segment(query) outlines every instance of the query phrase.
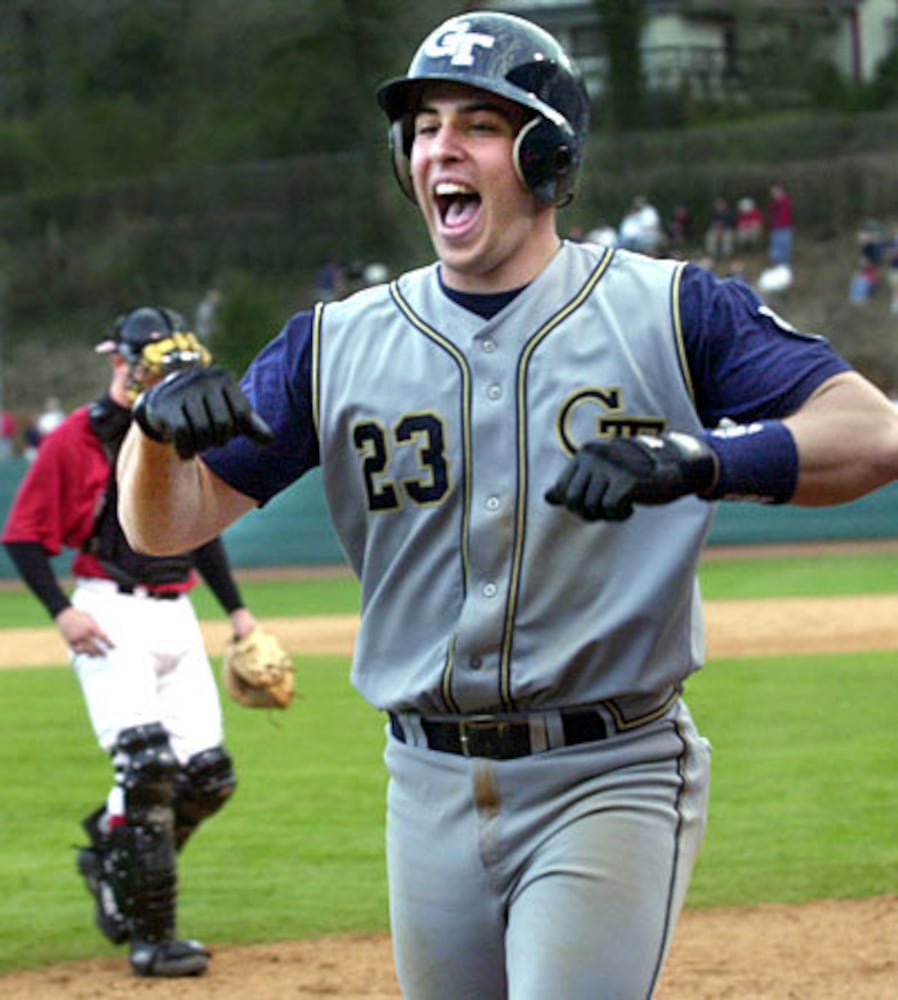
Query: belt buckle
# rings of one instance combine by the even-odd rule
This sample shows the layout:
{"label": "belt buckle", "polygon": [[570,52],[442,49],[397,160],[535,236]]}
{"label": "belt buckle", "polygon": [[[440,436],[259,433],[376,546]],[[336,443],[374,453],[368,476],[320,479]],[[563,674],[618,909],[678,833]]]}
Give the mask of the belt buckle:
{"label": "belt buckle", "polygon": [[459,731],[459,739],[461,754],[465,757],[479,756],[477,753],[472,751],[469,733],[480,731],[487,725],[494,724],[490,716],[472,716],[468,718],[460,720],[458,725]]}
{"label": "belt buckle", "polygon": [[486,757],[494,759],[504,759],[506,755],[503,751],[503,740],[512,731],[514,723],[487,715],[472,716],[459,722],[459,741],[462,757]]}

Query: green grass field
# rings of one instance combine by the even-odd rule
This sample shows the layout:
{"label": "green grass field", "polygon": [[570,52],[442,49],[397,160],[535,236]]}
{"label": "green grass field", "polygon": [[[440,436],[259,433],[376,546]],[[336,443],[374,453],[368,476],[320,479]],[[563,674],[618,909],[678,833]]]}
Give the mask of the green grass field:
{"label": "green grass field", "polygon": [[[715,748],[709,830],[687,903],[695,907],[889,894],[898,891],[898,775],[895,727],[896,653],[877,653],[713,661],[690,682],[686,697],[701,728]],[[251,712],[224,700],[228,745],[237,763],[240,785],[232,803],[200,831],[181,858],[180,930],[218,945],[320,936],[326,933],[387,929],[387,912],[383,854],[383,720],[350,688],[346,658],[303,656],[296,659],[299,697],[287,713]],[[109,764],[93,743],[76,679],[66,666],[0,671],[0,771],[4,777],[0,814],[0,972],[116,951],[92,928],[89,898],[74,870],[75,849],[82,839],[78,821],[102,799],[110,778]],[[898,592],[898,559],[871,554],[705,562],[701,574],[705,598]],[[354,611],[359,589],[350,578],[243,583],[248,602],[259,617]],[[47,624],[41,610],[23,590],[0,590],[0,627]],[[218,615],[208,594],[200,591],[195,602],[202,618]]]}

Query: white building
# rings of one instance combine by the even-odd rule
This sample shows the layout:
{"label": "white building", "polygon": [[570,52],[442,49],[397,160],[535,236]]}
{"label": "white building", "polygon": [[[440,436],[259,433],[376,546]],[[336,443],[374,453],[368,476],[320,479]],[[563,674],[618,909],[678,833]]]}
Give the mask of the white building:
{"label": "white building", "polygon": [[[811,57],[830,62],[844,78],[860,84],[872,80],[879,62],[898,46],[898,0],[732,0],[721,2],[706,0],[645,0],[645,22],[641,42],[643,72],[649,89],[676,90],[686,85],[694,92],[717,96],[738,89],[746,61],[763,46],[776,43],[794,48],[796,59],[805,60]],[[485,4],[495,9],[526,16],[553,32],[581,65],[593,91],[601,86],[604,49],[594,5],[590,0],[509,0]]]}

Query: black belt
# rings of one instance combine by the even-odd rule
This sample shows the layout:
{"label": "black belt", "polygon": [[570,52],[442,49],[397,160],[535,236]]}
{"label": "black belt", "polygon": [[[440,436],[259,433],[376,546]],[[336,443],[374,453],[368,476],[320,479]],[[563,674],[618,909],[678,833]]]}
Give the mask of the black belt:
{"label": "black belt", "polygon": [[142,584],[130,585],[118,583],[117,588],[120,593],[131,595],[137,594],[144,595],[153,599],[162,600],[176,600],[186,592],[173,590],[153,590],[147,586]]}
{"label": "black belt", "polygon": [[[468,720],[442,721],[422,717],[419,722],[430,749],[464,756],[506,760],[529,755],[547,747],[534,748],[531,741],[530,721],[523,719],[502,719],[473,716]],[[604,740],[609,734],[603,718],[595,711],[563,711],[559,713],[564,744],[566,746]],[[391,733],[401,742],[409,743],[403,725],[397,714],[389,713]]]}

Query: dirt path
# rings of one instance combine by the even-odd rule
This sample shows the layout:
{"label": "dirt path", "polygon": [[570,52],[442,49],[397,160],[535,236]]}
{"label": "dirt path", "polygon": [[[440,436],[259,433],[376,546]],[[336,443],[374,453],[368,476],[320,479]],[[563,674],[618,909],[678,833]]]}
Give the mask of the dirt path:
{"label": "dirt path", "polygon": [[[868,900],[686,911],[681,920],[665,972],[654,1000],[896,1000],[898,991],[898,897],[882,897]],[[23,972],[0,978],[0,1000],[118,1000],[149,997],[158,1000],[401,1000],[392,967],[389,937],[385,935],[358,935],[243,947],[216,947],[208,975],[198,980],[136,980],[129,975],[124,958],[107,958],[60,965],[47,970]]]}
{"label": "dirt path", "polygon": [[[687,911],[682,919],[656,1000],[894,1000],[898,995],[898,896],[866,900]],[[151,981],[132,979],[123,959],[99,959],[0,977],[0,1000],[117,1000],[148,997],[162,1000],[399,1000],[387,935],[360,935],[244,947],[217,947],[209,973],[201,980]],[[709,658],[796,652],[898,649],[898,596],[711,602],[706,603]],[[347,653],[354,639],[358,623],[353,616],[268,620],[292,653]],[[0,666],[60,664],[67,658],[56,631],[19,629],[0,632]],[[208,623],[203,625],[210,650],[221,650],[226,634],[225,623]]]}
{"label": "dirt path", "polygon": [[[842,652],[867,649],[898,649],[898,594],[855,597],[796,598],[767,601],[709,601],[705,603],[709,659],[795,652]],[[300,618],[272,618],[265,621],[293,654],[323,653],[347,654],[352,648],[358,625],[357,617],[336,615]],[[0,668],[57,665],[67,662],[66,650],[58,633],[54,628],[0,630]],[[210,651],[222,650],[228,632],[226,622],[218,620],[201,623]]]}

